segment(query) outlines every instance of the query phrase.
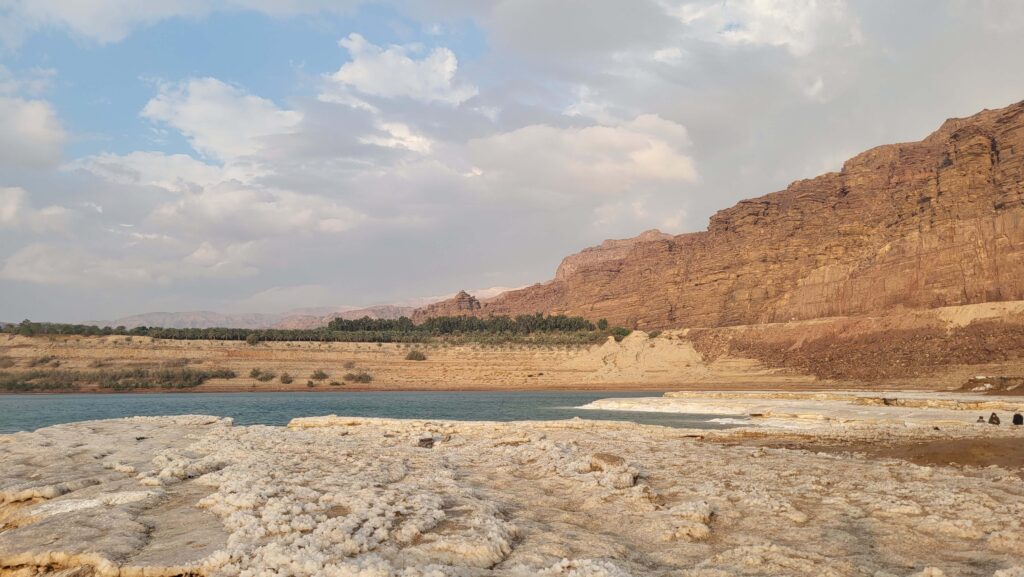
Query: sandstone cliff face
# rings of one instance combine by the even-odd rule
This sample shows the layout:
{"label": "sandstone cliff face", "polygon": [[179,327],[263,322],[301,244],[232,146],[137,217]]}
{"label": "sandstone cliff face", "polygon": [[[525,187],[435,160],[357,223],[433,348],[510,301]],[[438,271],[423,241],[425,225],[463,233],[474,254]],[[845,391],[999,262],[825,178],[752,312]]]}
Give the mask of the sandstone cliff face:
{"label": "sandstone cliff face", "polygon": [[478,314],[482,307],[481,302],[475,297],[461,289],[454,297],[425,306],[413,312],[412,320],[418,323],[432,317],[473,315]]}
{"label": "sandstone cliff face", "polygon": [[[1024,300],[1024,102],[1002,109],[948,121],[924,141],[875,147],[847,161],[841,171],[793,183],[785,190],[739,203],[712,216],[707,231],[676,236],[649,233],[628,241],[613,241],[566,258],[553,281],[504,294],[462,314],[566,313],[639,328],[708,327],[775,322],[844,315],[881,314],[894,309],[920,309],[993,301]],[[418,319],[450,312],[446,307],[418,311]]]}

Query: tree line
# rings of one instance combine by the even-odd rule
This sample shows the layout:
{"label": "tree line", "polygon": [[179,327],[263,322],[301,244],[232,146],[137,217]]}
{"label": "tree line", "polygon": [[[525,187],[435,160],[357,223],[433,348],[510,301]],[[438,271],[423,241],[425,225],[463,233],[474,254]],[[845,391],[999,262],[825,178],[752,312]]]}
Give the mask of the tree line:
{"label": "tree line", "polygon": [[174,340],[205,340],[244,341],[254,344],[265,341],[360,342],[398,343],[409,342],[427,342],[434,338],[496,342],[504,340],[529,340],[532,335],[540,341],[564,341],[568,343],[597,342],[610,334],[619,338],[630,331],[617,327],[609,328],[607,321],[601,320],[596,325],[581,317],[536,314],[482,318],[465,316],[435,317],[418,324],[406,317],[395,319],[333,319],[328,326],[312,329],[179,328],[150,327],[142,326],[131,328],[58,323],[45,323],[25,321],[0,327],[0,332],[25,336],[50,335],[97,336],[135,336]]}

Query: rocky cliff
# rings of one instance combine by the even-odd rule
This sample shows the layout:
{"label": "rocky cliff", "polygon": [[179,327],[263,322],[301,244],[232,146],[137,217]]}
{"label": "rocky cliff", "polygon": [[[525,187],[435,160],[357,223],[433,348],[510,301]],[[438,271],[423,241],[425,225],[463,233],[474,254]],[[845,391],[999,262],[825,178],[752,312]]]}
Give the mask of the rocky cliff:
{"label": "rocky cliff", "polygon": [[506,293],[473,309],[450,309],[451,300],[417,312],[417,318],[452,313],[484,315],[543,312],[573,314],[639,328],[732,326],[846,315],[881,315],[889,311],[1024,299],[1024,106],[1023,102],[1005,108],[947,121],[936,132],[919,142],[879,146],[847,160],[841,171],[793,183],[785,190],[742,202],[713,216],[706,231],[670,237],[653,231],[626,241],[611,241],[564,259],[553,281]]}
{"label": "rocky cliff", "polygon": [[482,309],[481,301],[464,290],[460,290],[456,295],[448,299],[435,303],[426,306],[416,310],[412,316],[412,320],[417,323],[432,317],[473,315],[478,314]]}

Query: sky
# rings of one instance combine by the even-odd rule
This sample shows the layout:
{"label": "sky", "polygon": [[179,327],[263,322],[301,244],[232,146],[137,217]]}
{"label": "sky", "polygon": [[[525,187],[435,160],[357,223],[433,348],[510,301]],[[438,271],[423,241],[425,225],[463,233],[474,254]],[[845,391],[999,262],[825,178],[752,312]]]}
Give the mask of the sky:
{"label": "sky", "polygon": [[947,119],[1024,100],[1024,3],[1016,0],[386,0],[0,0],[0,320],[84,321],[152,311],[278,312],[301,307],[370,305],[476,288],[525,285],[550,279],[562,257],[608,238],[628,238],[653,227],[674,234],[703,230],[713,212],[842,166],[844,159],[875,145],[921,139]]}

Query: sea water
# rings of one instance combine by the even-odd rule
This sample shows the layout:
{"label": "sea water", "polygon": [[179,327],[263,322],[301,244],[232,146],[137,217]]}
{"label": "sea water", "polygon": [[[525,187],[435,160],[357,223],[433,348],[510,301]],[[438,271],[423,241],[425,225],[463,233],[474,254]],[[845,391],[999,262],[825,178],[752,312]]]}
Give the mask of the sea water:
{"label": "sea water", "polygon": [[724,416],[617,411],[582,410],[575,408],[601,398],[657,396],[653,393],[612,391],[546,392],[422,392],[162,393],[37,395],[0,395],[0,433],[23,431],[68,422],[138,416],[201,414],[232,417],[236,424],[286,425],[292,418],[334,414],[345,416],[423,419],[505,421],[530,420],[558,420],[576,417],[595,420],[616,420],[675,427],[714,429],[728,427],[711,420]]}

